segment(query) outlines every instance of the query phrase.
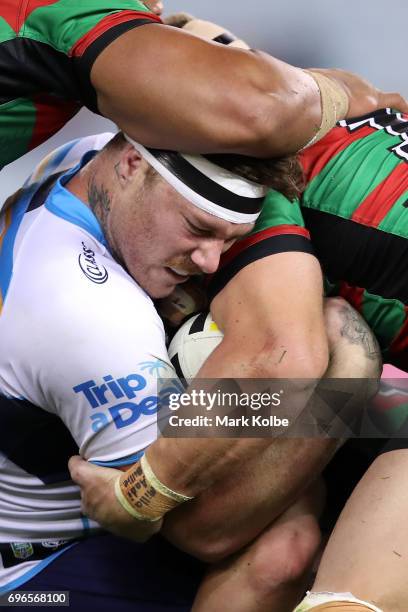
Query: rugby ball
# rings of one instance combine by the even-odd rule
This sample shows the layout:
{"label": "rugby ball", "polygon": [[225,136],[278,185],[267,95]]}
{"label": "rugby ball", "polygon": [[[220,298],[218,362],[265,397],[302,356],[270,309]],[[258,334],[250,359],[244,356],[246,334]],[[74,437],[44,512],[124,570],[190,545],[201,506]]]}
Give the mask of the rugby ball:
{"label": "rugby ball", "polygon": [[223,337],[223,333],[219,329],[213,320],[210,313],[205,312],[193,316],[184,323],[177,332],[171,342],[168,351],[171,362],[177,373],[180,378],[189,379],[194,378],[207,358],[220,343]]}

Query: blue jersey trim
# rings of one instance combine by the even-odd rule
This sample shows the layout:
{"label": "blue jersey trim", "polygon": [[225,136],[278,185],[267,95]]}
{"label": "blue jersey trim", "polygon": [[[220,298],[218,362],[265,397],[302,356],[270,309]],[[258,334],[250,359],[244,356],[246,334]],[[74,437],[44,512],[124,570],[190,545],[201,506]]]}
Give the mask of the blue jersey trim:
{"label": "blue jersey trim", "polygon": [[89,535],[90,527],[90,523],[88,517],[85,516],[81,516],[81,520],[83,524],[83,528],[85,533],[85,536]]}
{"label": "blue jersey trim", "polygon": [[34,191],[37,189],[34,186],[27,189],[17,203],[11,208],[11,222],[5,233],[0,253],[1,260],[0,271],[0,290],[3,304],[5,301],[12,275],[13,267],[13,254],[15,241],[18,230],[24,215],[28,207]]}
{"label": "blue jersey trim", "polygon": [[[55,215],[68,221],[80,227],[89,233],[109,251],[109,248],[98,220],[89,207],[64,187],[71,177],[84,166],[96,155],[97,151],[88,151],[82,158],[80,163],[60,177],[51,191],[45,203],[46,208]],[[0,252],[1,261],[0,270],[0,293],[3,304],[5,302],[13,271],[13,255],[16,236],[24,215],[28,208],[32,198],[45,178],[49,175],[48,169],[44,176],[37,182],[26,188],[17,203],[11,209],[11,222],[5,233]],[[57,158],[51,160],[51,166],[57,167],[56,161],[60,162],[69,152],[78,140],[70,143],[58,154]]]}
{"label": "blue jersey trim", "polygon": [[1,595],[17,588],[35,576],[46,567],[53,561],[62,554],[77,544],[79,543],[74,541],[74,543],[67,545],[64,549],[60,550],[41,561],[34,567],[25,573],[14,580],[0,587],[0,595]]}
{"label": "blue jersey trim", "polygon": [[117,467],[134,463],[140,459],[143,455],[145,451],[143,450],[128,456],[124,458],[118,460],[108,461],[92,461],[93,464],[104,467]]}
{"label": "blue jersey trim", "polygon": [[79,164],[61,176],[57,181],[54,187],[51,191],[45,203],[45,208],[57,216],[85,230],[108,249],[108,245],[98,220],[89,207],[72,193],[63,186],[84,166],[95,156],[96,151],[89,151],[84,155]]}

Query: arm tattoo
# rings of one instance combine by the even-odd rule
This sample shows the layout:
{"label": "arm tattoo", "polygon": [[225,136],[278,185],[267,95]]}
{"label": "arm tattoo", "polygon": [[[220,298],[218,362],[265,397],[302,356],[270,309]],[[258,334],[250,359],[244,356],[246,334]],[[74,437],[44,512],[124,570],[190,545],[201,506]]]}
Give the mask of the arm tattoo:
{"label": "arm tattoo", "polygon": [[373,333],[364,320],[353,308],[348,305],[342,307],[340,314],[343,323],[340,332],[341,336],[347,339],[352,344],[362,346],[367,357],[372,360],[377,359],[380,352],[378,343]]}

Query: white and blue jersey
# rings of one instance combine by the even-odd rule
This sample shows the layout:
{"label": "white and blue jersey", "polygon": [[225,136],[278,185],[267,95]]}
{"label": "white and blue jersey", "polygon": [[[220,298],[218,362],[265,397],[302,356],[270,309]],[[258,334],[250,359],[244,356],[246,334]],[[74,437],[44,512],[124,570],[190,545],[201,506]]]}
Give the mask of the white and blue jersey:
{"label": "white and blue jersey", "polygon": [[150,298],[112,257],[97,219],[89,208],[64,187],[78,167],[55,180],[55,174],[73,165],[83,152],[103,146],[112,135],[100,137],[89,137],[67,144],[45,160],[26,183],[17,202],[3,210],[0,215],[0,592],[17,587],[30,578],[75,540],[98,530],[98,526],[81,516],[79,490],[70,480],[66,465],[70,456],[78,452],[88,460],[110,466],[135,462],[142,450],[157,437],[157,378],[174,375],[167,355],[163,325]]}

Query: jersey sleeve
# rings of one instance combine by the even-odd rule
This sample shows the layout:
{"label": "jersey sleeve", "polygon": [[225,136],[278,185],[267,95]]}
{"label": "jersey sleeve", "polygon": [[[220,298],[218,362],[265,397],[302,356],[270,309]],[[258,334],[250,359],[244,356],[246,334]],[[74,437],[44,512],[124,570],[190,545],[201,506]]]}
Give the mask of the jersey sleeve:
{"label": "jersey sleeve", "polygon": [[111,132],[103,132],[69,141],[58,147],[45,156],[34,169],[23,185],[24,190],[34,185],[39,185],[60,174],[78,165],[85,153],[92,150],[99,151],[116,135]]}
{"label": "jersey sleeve", "polygon": [[[87,459],[105,465],[116,465],[132,463],[141,451],[157,438],[157,420],[160,408],[160,385],[173,385],[176,375],[167,355],[163,325],[150,298],[117,263],[100,251],[90,238],[78,237],[70,251],[59,248],[58,241],[63,244],[66,239],[63,233],[58,235],[56,223],[52,218],[50,224],[44,223],[45,235],[49,236],[47,247],[54,253],[47,271],[45,259],[31,247],[19,260],[31,268],[44,270],[44,274],[32,281],[28,279],[24,292],[30,293],[30,317],[22,321],[14,351],[19,354],[24,350],[24,369],[21,376],[31,402],[58,416],[70,432],[79,448],[80,454]],[[9,311],[14,307],[10,296]]]}
{"label": "jersey sleeve", "polygon": [[277,191],[270,191],[266,198],[260,215],[251,233],[234,244],[222,257],[219,269],[211,279],[208,288],[209,298],[212,299],[242,268],[259,259],[278,253],[294,251],[314,254],[309,232],[305,227],[299,200],[291,201]]}
{"label": "jersey sleeve", "polygon": [[38,83],[43,76],[50,92],[68,99],[78,100],[92,110],[97,111],[96,95],[90,80],[91,69],[99,53],[118,37],[130,29],[152,23],[161,23],[160,18],[148,10],[142,1],[136,0],[59,0],[45,3],[29,2],[26,16],[19,34],[23,40],[27,41],[27,60],[37,72],[35,77]]}
{"label": "jersey sleeve", "polygon": [[62,419],[77,442],[82,455],[89,460],[106,465],[116,465],[132,463],[140,452],[157,438],[157,420],[160,408],[160,384],[167,379],[176,377],[167,354],[163,326],[150,299],[130,280],[128,290],[113,290],[115,280],[111,274],[107,281],[112,283],[112,289],[101,304],[94,301],[96,309],[86,323],[87,315],[83,312],[81,321],[75,321],[75,325],[82,330],[83,337],[89,334],[89,340],[79,348],[76,342],[77,335],[67,337],[67,348],[71,353],[70,361],[64,359],[65,375],[59,380],[66,383],[61,386],[56,376],[54,394],[56,412]]}

